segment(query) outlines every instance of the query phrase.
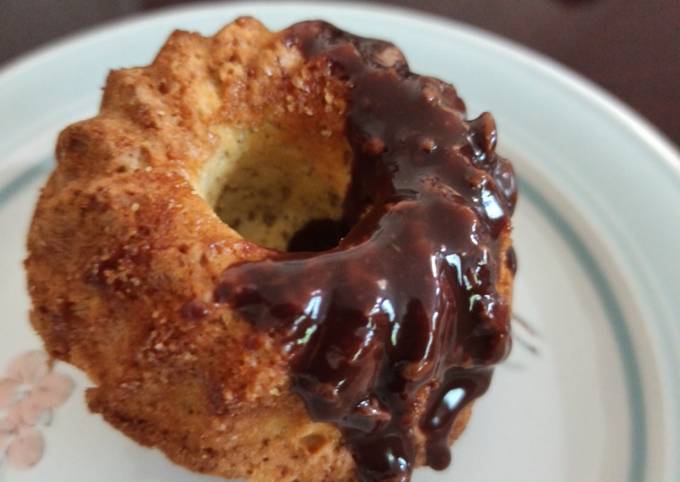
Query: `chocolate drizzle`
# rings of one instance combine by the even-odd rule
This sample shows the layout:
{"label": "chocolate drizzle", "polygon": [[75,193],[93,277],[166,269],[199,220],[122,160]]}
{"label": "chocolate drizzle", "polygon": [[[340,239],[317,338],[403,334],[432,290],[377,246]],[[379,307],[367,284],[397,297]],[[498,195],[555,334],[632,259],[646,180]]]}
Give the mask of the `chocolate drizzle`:
{"label": "chocolate drizzle", "polygon": [[[354,154],[352,181],[346,197],[344,216],[339,224],[326,224],[337,233],[347,233],[336,246],[321,252],[280,252],[264,260],[239,264],[226,270],[215,292],[216,301],[229,303],[240,315],[262,329],[279,333],[292,360],[293,389],[304,401],[312,418],[333,423],[341,430],[357,464],[360,481],[408,481],[416,460],[415,430],[426,436],[426,462],[435,469],[444,469],[449,463],[448,437],[455,418],[469,402],[486,392],[494,365],[510,351],[509,301],[496,290],[506,248],[500,237],[508,234],[517,193],[511,164],[495,154],[496,130],[490,113],[466,123],[464,104],[452,86],[436,79],[411,73],[400,51],[390,43],[353,36],[322,22],[303,22],[289,28],[287,42],[298,47],[310,62],[328,62],[333,73],[349,85],[346,133]],[[304,230],[295,237],[297,246],[329,247],[332,243],[305,242]],[[307,228],[307,234],[319,231],[323,223]]]}

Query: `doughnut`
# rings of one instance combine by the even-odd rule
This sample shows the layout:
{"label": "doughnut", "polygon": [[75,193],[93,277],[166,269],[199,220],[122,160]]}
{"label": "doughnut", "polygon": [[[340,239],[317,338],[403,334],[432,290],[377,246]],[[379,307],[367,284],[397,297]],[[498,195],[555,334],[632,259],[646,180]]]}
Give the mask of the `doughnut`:
{"label": "doughnut", "polygon": [[475,400],[487,390],[495,367],[509,353],[512,286],[516,265],[511,239],[511,217],[518,196],[512,165],[496,153],[496,126],[490,113],[467,121],[465,104],[450,83],[411,72],[403,53],[389,42],[354,36],[322,21],[301,22],[274,33],[253,18],[243,16],[210,37],[174,31],[149,67],[118,69],[108,74],[98,115],[63,129],[56,145],[56,166],[40,195],[29,232],[26,269],[32,306],[30,319],[51,356],[81,368],[93,382],[85,393],[90,410],[142,445],[161,449],[172,461],[202,473],[261,482],[408,481],[418,465],[442,469],[450,464],[450,444],[463,432]]}

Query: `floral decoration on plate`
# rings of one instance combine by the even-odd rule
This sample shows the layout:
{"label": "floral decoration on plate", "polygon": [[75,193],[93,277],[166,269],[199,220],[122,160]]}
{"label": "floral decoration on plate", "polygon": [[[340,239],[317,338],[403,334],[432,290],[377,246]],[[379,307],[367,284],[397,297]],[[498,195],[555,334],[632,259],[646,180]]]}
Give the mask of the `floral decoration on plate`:
{"label": "floral decoration on plate", "polygon": [[53,370],[53,365],[48,355],[41,351],[28,351],[13,358],[7,366],[4,373],[0,372],[0,465],[4,464],[15,469],[24,469],[31,468],[41,460],[44,450],[44,440],[41,429],[50,425],[54,409],[62,405],[70,396],[74,388],[74,381],[68,376]]}

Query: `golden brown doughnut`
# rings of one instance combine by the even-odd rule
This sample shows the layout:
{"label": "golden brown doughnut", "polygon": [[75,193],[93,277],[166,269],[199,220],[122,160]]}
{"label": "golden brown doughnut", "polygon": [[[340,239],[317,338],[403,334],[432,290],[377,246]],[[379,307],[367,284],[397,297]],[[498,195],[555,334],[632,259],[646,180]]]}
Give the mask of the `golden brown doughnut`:
{"label": "golden brown doughnut", "polygon": [[[466,122],[464,105],[451,85],[411,73],[401,52],[389,43],[351,36],[323,22],[305,22],[274,33],[252,18],[239,18],[212,37],[178,31],[173,33],[150,66],[111,71],[98,116],[69,126],[60,134],[56,150],[57,166],[40,195],[29,234],[26,267],[32,302],[31,320],[52,356],[72,363],[88,373],[95,386],[86,392],[90,409],[143,445],[161,448],[173,461],[200,472],[255,481],[328,481],[408,480],[413,467],[426,464],[441,468],[448,464],[448,444],[460,434],[468,420],[472,400],[486,391],[492,368],[509,350],[509,319],[514,260],[510,238],[510,219],[516,197],[512,167],[495,153],[495,128],[490,114]],[[461,392],[455,408],[447,396]]]}

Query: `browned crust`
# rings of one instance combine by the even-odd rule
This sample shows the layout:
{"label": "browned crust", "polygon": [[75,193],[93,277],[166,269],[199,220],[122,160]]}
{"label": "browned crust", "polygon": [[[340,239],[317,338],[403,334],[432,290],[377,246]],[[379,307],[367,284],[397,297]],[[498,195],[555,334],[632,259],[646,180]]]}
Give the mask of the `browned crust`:
{"label": "browned crust", "polygon": [[[226,307],[212,304],[212,291],[220,272],[236,261],[261,257],[266,251],[246,241],[220,220],[193,188],[202,165],[218,149],[213,130],[218,125],[256,126],[264,118],[293,125],[288,131],[320,146],[343,140],[344,86],[330,76],[322,64],[304,63],[299,53],[282,45],[279,34],[269,32],[258,21],[242,17],[210,38],[187,32],[174,32],[150,66],[110,72],[98,116],[69,126],[60,134],[56,150],[57,164],[38,201],[28,239],[29,255],[25,263],[32,302],[31,321],[51,355],[82,368],[97,385],[86,392],[90,409],[143,445],[159,447],[174,461],[192,469],[231,478],[244,477],[254,481],[355,481],[353,462],[335,427],[310,421],[300,400],[289,391],[288,369],[276,340],[233,316]],[[186,320],[181,314],[184,304],[195,299],[209,311],[201,320]],[[469,408],[456,421],[452,439],[461,433],[469,416]],[[508,295],[512,278],[506,274],[503,283]]]}

